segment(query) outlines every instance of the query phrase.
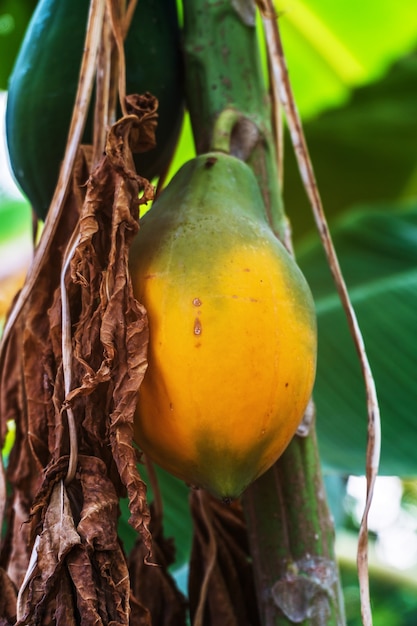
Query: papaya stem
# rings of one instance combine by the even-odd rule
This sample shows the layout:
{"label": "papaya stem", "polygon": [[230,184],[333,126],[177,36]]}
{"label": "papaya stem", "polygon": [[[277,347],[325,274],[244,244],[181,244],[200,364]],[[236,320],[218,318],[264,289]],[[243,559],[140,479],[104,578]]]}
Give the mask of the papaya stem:
{"label": "papaya stem", "polygon": [[271,469],[246,490],[243,501],[247,521],[258,596],[264,598],[260,605],[261,623],[270,626],[287,626],[296,622],[307,626],[321,624],[328,626],[342,626],[344,622],[343,600],[340,589],[338,571],[334,550],[334,530],[327,504],[324,485],[322,479],[315,430],[311,429],[310,434],[306,438],[295,437],[283,455]]}
{"label": "papaya stem", "polygon": [[241,118],[241,114],[236,109],[226,108],[220,113],[215,122],[213,129],[212,150],[216,150],[230,153],[231,147],[231,138],[233,129]]}
{"label": "papaya stem", "polygon": [[[247,161],[254,171],[259,181],[264,201],[266,216],[275,234],[284,242],[286,234],[286,223],[276,167],[276,152],[271,120],[271,109],[262,69],[254,16],[250,19],[249,12],[239,8],[239,3],[233,3],[228,0],[183,0],[184,22],[185,88],[197,154],[208,152],[219,139],[214,136],[216,121],[223,111],[231,109],[236,111],[238,123],[234,126],[234,147],[229,152]],[[256,141],[241,141],[242,135],[255,136]],[[239,146],[248,144],[250,149],[244,149],[239,154]],[[243,3],[249,8],[251,3]],[[253,129],[247,133],[248,127]]]}
{"label": "papaya stem", "polygon": [[214,123],[212,145],[212,149],[225,152],[245,161],[249,158],[256,145],[260,139],[260,134],[258,128],[250,119],[245,117],[238,111],[232,108],[225,108],[218,116]]}

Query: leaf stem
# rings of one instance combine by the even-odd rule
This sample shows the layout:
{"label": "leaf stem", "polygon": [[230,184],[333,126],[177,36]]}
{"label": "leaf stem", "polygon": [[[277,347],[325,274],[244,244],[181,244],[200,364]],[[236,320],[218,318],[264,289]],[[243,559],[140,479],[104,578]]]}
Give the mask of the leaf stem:
{"label": "leaf stem", "polygon": [[257,0],[263,16],[267,31],[271,33],[269,38],[270,56],[275,59],[273,69],[276,74],[274,81],[280,91],[280,97],[285,113],[302,181],[309,199],[320,237],[347,320],[350,332],[358,355],[366,390],[368,418],[368,437],[366,459],[367,492],[365,508],[360,526],[357,559],[360,586],[362,618],[364,626],[372,626],[372,617],[370,603],[367,549],[367,519],[372,500],[373,491],[379,468],[381,441],[381,428],[379,407],[376,390],[362,335],[355,312],[352,306],[329,230],[300,119],[291,88],[276,16],[272,0]]}
{"label": "leaf stem", "polygon": [[[259,180],[267,218],[277,236],[284,241],[286,225],[283,206],[276,169],[276,152],[271,120],[271,111],[266,85],[262,71],[255,20],[254,5],[250,2],[231,2],[227,0],[184,0],[184,26],[185,82],[187,99],[197,154],[207,152],[213,147],[215,122],[218,116],[226,109],[236,111],[244,123],[239,127],[233,152],[241,153],[244,160],[251,166]],[[247,146],[255,139],[254,144],[248,152]]]}

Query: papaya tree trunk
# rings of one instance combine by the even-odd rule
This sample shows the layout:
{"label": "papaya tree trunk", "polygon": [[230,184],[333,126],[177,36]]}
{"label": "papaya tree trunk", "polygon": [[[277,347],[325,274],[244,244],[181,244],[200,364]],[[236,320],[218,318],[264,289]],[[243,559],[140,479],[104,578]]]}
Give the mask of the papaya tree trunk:
{"label": "papaya tree trunk", "polygon": [[[321,473],[314,423],[306,437],[295,437],[285,453],[271,469],[248,488],[243,497],[261,621],[265,626],[299,624],[314,626],[339,626],[345,623],[338,571],[334,551],[334,530],[326,499]],[[184,0],[184,40],[187,98],[196,146],[198,154],[221,146],[223,128],[218,123],[220,113],[228,109],[232,112],[230,152],[247,160],[257,177],[264,197],[267,217],[273,230],[280,239],[285,239],[285,217],[279,184],[267,86],[263,75],[255,23],[255,5],[249,0]]]}
{"label": "papaya tree trunk", "polygon": [[243,500],[247,522],[262,623],[266,625],[283,626],[294,623],[315,626],[338,626],[344,624],[343,603],[334,551],[334,531],[326,500],[314,427],[306,438],[295,437],[286,451],[271,469],[246,490]]}
{"label": "papaya tree trunk", "polygon": [[199,154],[218,147],[219,133],[215,139],[215,122],[219,114],[226,109],[232,109],[240,119],[236,122],[232,135],[231,153],[248,161],[259,180],[268,218],[272,228],[280,237],[284,237],[284,211],[277,178],[275,150],[266,85],[262,71],[255,25],[255,11],[250,0],[235,2],[228,0],[184,0],[184,39],[187,99],[197,152]]}

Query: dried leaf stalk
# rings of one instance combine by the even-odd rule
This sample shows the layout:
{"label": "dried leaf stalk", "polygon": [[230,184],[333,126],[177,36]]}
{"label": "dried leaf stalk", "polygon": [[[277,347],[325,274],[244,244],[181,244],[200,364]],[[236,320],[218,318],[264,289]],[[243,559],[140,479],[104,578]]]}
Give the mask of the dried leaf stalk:
{"label": "dried leaf stalk", "polygon": [[206,626],[226,624],[233,626],[259,626],[258,609],[244,518],[240,503],[236,501],[227,506],[203,491],[192,491],[190,495],[190,506],[193,519],[194,533],[190,567],[190,577],[189,590],[191,619],[194,626]]}
{"label": "dried leaf stalk", "polygon": [[363,515],[359,535],[357,562],[360,584],[362,617],[364,626],[372,626],[372,617],[370,605],[368,568],[367,563],[367,519],[379,466],[381,438],[380,414],[375,385],[370,365],[367,356],[364,343],[355,312],[351,304],[347,289],[329,231],[302,126],[290,85],[276,14],[271,0],[256,0],[261,11],[267,39],[270,64],[274,76],[273,83],[275,90],[274,98],[281,101],[287,120],[302,180],[311,205],[320,237],[348,323],[360,363],[365,384],[367,399],[368,423],[368,437],[366,461],[367,492],[365,509]]}

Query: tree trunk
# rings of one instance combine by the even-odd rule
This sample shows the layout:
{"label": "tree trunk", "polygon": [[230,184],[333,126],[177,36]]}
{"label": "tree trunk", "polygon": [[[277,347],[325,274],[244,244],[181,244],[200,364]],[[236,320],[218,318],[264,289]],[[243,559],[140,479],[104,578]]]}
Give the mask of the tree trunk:
{"label": "tree trunk", "polygon": [[[314,423],[307,437],[295,437],[285,453],[271,469],[248,488],[243,498],[254,570],[261,621],[265,626],[286,626],[294,623],[312,626],[341,626],[345,623],[338,571],[334,551],[334,528],[328,508],[321,473]],[[201,153],[217,147],[222,138],[217,118],[226,108],[234,111],[231,152],[246,159],[257,176],[264,198],[268,220],[276,235],[284,240],[285,216],[279,186],[268,93],[263,74],[255,22],[255,6],[250,0],[184,0],[184,37],[187,97],[197,152]]]}

